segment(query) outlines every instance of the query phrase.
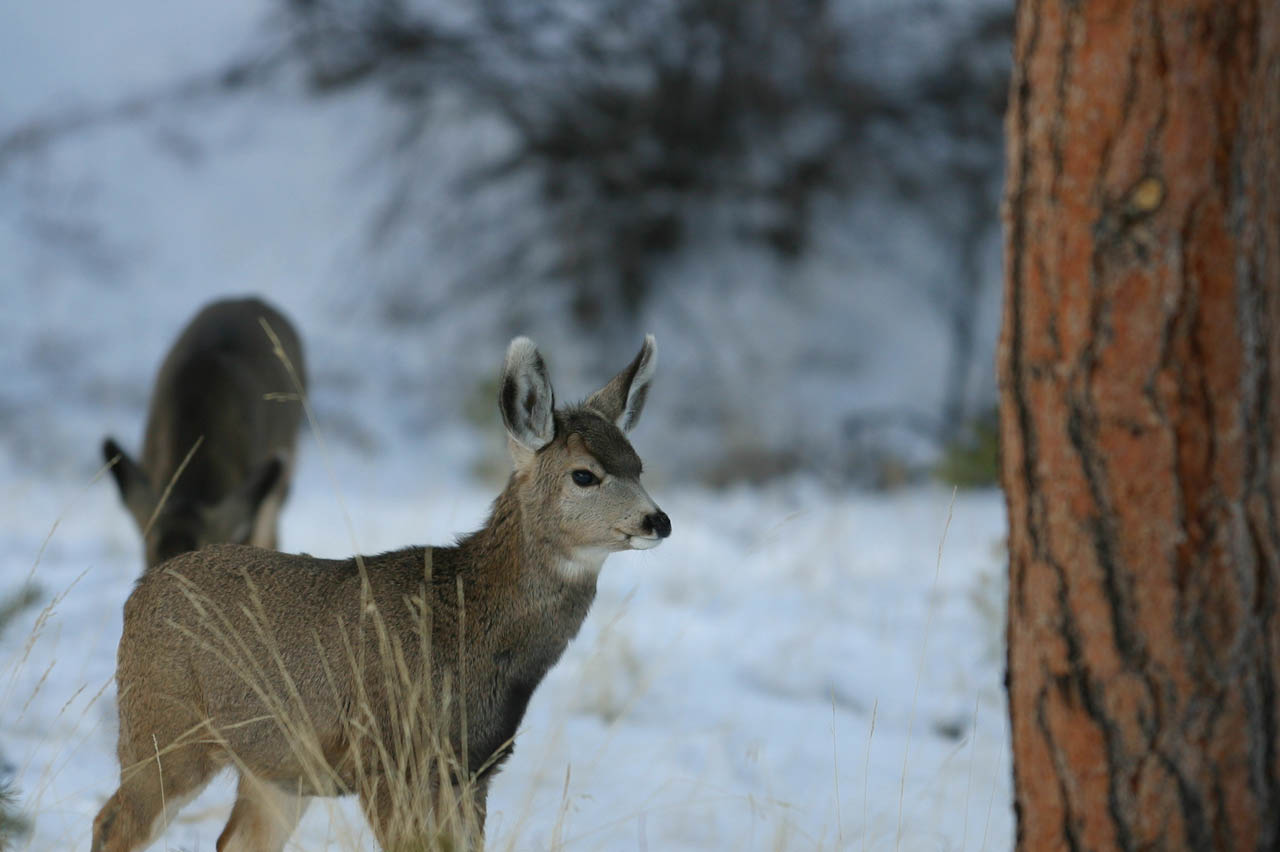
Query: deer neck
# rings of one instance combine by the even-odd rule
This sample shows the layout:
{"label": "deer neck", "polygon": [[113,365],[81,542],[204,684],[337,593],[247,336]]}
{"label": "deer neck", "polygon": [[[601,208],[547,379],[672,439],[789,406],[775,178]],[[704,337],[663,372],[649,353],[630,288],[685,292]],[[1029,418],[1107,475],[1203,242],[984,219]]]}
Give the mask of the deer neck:
{"label": "deer neck", "polygon": [[488,593],[496,604],[539,611],[547,607],[577,609],[572,603],[580,603],[582,618],[595,594],[597,577],[608,551],[602,548],[572,548],[556,539],[556,530],[538,522],[536,508],[528,506],[521,497],[519,480],[514,476],[495,502],[487,524],[458,544],[464,563],[473,566],[477,593]]}

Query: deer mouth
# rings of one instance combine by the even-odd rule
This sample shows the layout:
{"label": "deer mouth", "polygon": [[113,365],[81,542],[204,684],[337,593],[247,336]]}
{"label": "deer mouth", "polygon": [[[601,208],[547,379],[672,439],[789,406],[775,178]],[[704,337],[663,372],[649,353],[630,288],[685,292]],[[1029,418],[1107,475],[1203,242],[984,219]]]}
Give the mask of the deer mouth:
{"label": "deer mouth", "polygon": [[628,533],[618,530],[629,548],[637,550],[645,550],[653,548],[662,542],[662,538],[654,534],[638,534]]}

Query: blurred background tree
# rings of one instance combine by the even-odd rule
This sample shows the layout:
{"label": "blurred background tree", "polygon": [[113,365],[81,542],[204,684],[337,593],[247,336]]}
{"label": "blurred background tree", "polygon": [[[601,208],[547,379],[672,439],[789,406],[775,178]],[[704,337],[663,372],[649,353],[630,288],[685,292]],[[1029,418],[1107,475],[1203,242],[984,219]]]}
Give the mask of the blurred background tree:
{"label": "blurred background tree", "polygon": [[[719,329],[714,303],[763,286],[765,301],[809,301],[817,312],[832,290],[867,291],[855,266],[814,277],[812,267],[836,252],[817,218],[839,216],[851,198],[874,199],[887,217],[875,230],[855,237],[856,244],[880,241],[901,208],[909,208],[929,246],[915,247],[922,254],[941,253],[936,272],[908,283],[946,337],[943,376],[931,399],[873,410],[834,410],[843,427],[828,436],[826,476],[883,479],[883,454],[897,455],[920,441],[935,447],[972,443],[993,398],[980,312],[997,279],[990,262],[1001,173],[1001,121],[1007,81],[1011,11],[1003,4],[876,4],[802,0],[685,0],[639,4],[618,0],[590,4],[501,0],[455,6],[387,0],[290,0],[287,5],[314,90],[329,93],[367,84],[382,86],[398,108],[400,127],[391,156],[406,160],[371,232],[378,247],[419,236],[438,185],[433,160],[412,155],[460,102],[499,127],[504,143],[448,181],[453,203],[465,209],[487,194],[520,198],[503,215],[520,218],[447,287],[429,287],[416,278],[402,279],[387,296],[397,317],[427,317],[494,289],[532,287],[533,299],[564,306],[576,333],[613,358],[622,353],[657,311],[682,313],[687,335],[715,340],[730,361],[794,359],[792,351],[753,352],[751,342]],[[814,466],[777,436],[751,436],[702,472],[720,482]],[[727,248],[755,258],[754,274],[719,289],[672,259]],[[812,359],[856,370],[857,350],[835,335],[805,345]],[[708,286],[717,292],[711,306],[681,310],[679,290]],[[692,411],[694,399],[684,399],[689,419],[710,418],[731,434],[740,412]],[[511,328],[527,326],[530,299],[508,300]],[[703,407],[715,381],[691,382]],[[891,47],[904,34],[930,55]]]}
{"label": "blurred background tree", "polygon": [[[486,352],[515,331],[556,342],[557,372],[573,387],[604,379],[600,366],[626,357],[643,331],[657,331],[671,376],[651,427],[684,435],[677,457],[656,464],[718,485],[804,471],[834,483],[886,484],[927,476],[944,457],[994,458],[981,447],[996,395],[992,365],[999,308],[999,245],[996,207],[1002,180],[1002,119],[1009,77],[1012,7],[1006,0],[661,0],[647,1],[272,0],[273,15],[258,39],[215,72],[105,104],[31,120],[0,138],[0,167],[40,155],[54,139],[108,122],[158,124],[166,155],[199,162],[203,143],[173,132],[167,109],[267,92],[322,103],[378,98],[368,121],[348,129],[357,186],[350,209],[364,242],[346,253],[347,279],[325,305],[333,323],[383,327],[390,341],[419,348],[421,366],[386,378],[399,396],[411,384],[439,393],[404,429],[421,430],[492,381],[494,366],[461,348],[457,340],[484,340]],[[371,446],[379,439],[339,410],[329,411],[340,435]],[[994,481],[994,470],[965,465],[964,483]],[[95,266],[112,253],[87,242]]]}

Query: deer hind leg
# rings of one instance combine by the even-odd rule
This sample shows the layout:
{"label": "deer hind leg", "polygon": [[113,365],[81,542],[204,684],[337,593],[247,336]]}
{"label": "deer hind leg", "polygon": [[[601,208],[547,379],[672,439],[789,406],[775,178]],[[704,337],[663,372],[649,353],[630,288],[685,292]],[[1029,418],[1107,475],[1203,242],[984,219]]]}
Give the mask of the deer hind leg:
{"label": "deer hind leg", "polygon": [[310,800],[241,770],[236,802],[228,822],[217,841],[216,848],[219,852],[280,852],[300,820]]}
{"label": "deer hind leg", "polygon": [[93,828],[92,852],[133,852],[146,848],[164,829],[177,812],[194,798],[206,785],[218,768],[203,752],[190,748],[122,767],[120,786],[95,817]]}

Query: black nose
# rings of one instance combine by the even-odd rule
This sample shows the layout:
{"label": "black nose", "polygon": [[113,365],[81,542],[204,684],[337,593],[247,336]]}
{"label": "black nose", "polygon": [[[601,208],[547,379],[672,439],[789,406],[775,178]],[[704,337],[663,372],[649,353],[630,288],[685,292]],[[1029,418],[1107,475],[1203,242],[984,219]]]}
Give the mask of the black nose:
{"label": "black nose", "polygon": [[653,532],[660,538],[667,538],[671,533],[671,525],[670,520],[666,513],[659,510],[644,517],[643,527],[646,532]]}

